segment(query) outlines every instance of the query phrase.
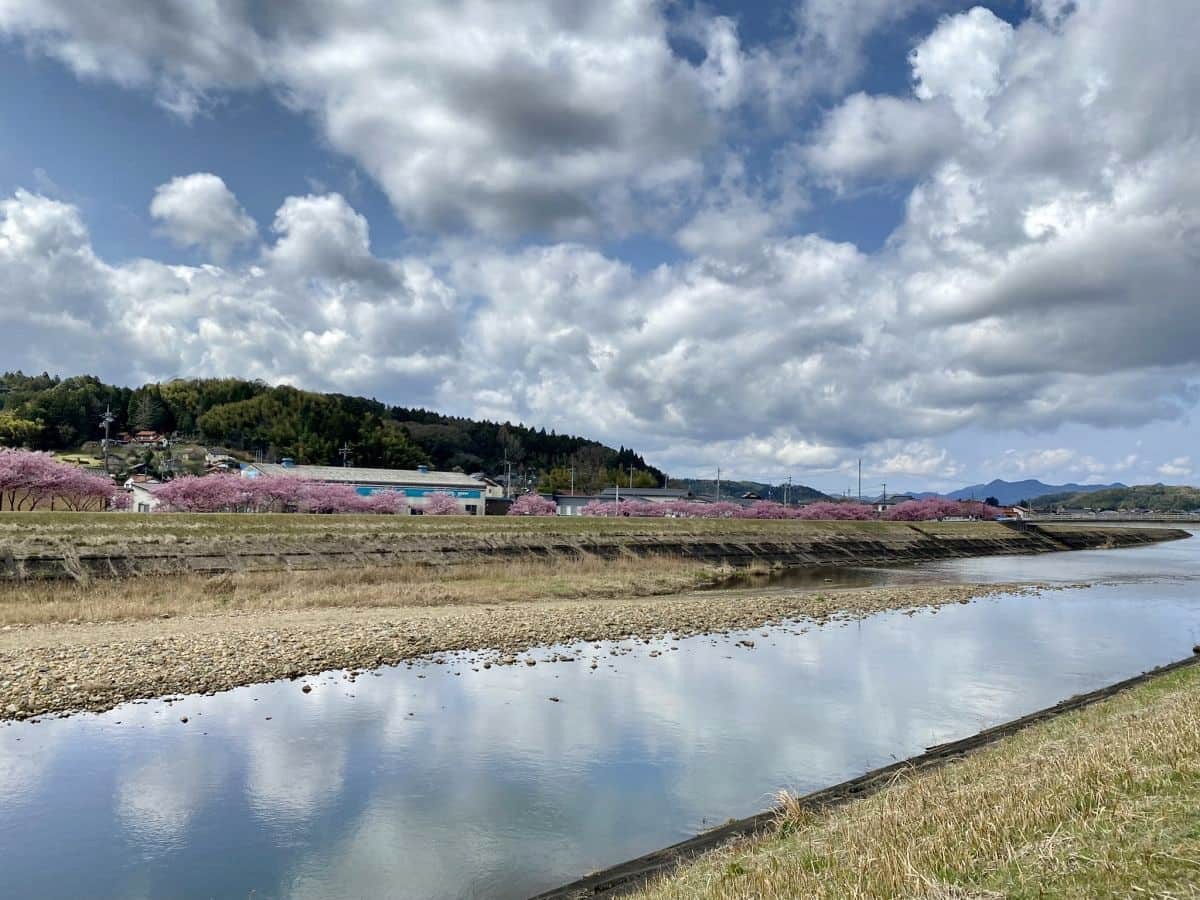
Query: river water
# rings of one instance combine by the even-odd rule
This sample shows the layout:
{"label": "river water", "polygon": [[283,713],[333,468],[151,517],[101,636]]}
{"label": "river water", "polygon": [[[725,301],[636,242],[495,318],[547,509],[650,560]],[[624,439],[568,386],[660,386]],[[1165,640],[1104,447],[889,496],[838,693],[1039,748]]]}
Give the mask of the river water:
{"label": "river water", "polygon": [[[1186,655],[1200,639],[1200,540],[1133,549],[949,561],[917,568],[918,580],[1100,582],[1031,596],[1009,595],[912,614],[894,613],[820,627],[781,627],[715,637],[576,646],[574,662],[548,662],[559,648],[527,654],[541,664],[483,668],[479,657],[450,655],[441,662],[385,669],[349,680],[340,672],[298,682],[263,684],[218,695],[127,705],[108,713],[0,726],[0,897],[520,898],[769,806],[776,790],[813,790]],[[914,578],[911,567],[886,577]]]}

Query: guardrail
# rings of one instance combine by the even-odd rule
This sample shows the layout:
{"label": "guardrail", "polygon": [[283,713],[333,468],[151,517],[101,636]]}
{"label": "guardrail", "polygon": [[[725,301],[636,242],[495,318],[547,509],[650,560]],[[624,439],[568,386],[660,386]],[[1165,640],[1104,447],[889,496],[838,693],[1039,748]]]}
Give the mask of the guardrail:
{"label": "guardrail", "polygon": [[1200,513],[1164,512],[1138,513],[1110,512],[1096,512],[1094,513],[1039,513],[1024,517],[1024,521],[1037,522],[1072,521],[1103,522],[1193,522],[1200,523]]}

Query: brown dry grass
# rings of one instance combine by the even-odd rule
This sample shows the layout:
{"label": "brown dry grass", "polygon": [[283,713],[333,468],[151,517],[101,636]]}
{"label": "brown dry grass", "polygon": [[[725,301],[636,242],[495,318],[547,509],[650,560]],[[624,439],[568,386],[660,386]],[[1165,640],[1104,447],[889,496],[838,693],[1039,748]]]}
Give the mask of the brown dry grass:
{"label": "brown dry grass", "polygon": [[114,621],[246,611],[352,607],[418,607],[617,597],[644,597],[687,590],[711,581],[726,571],[709,564],[678,558],[659,557],[604,559],[583,555],[577,557],[483,562],[444,566],[408,565],[343,569],[239,573],[215,576],[173,575],[115,580],[94,580],[87,584],[68,582],[0,582],[0,625]]}
{"label": "brown dry grass", "polygon": [[1200,667],[1188,667],[1099,704],[1020,733],[948,767],[901,779],[875,796],[818,814],[785,800],[777,834],[715,852],[639,894],[645,900],[706,897],[713,898],[823,897],[827,898],[1200,897]]}

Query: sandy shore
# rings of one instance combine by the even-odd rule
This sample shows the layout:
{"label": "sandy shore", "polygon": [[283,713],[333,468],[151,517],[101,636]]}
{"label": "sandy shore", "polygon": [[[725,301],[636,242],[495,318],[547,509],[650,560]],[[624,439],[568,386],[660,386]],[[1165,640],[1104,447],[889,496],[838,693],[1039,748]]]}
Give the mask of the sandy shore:
{"label": "sandy shore", "polygon": [[787,620],[818,623],[837,617],[859,617],[884,610],[933,607],[997,593],[1038,589],[1027,585],[986,585],[917,585],[828,591],[762,590],[707,591],[630,599],[586,599],[444,605],[270,610],[104,623],[11,625],[0,628],[0,719],[25,719],[48,713],[86,710],[103,711],[129,700],[225,690],[238,686],[338,669],[362,669],[410,660],[440,651],[494,650],[496,663],[514,662],[514,654],[534,647],[596,640],[723,632]]}

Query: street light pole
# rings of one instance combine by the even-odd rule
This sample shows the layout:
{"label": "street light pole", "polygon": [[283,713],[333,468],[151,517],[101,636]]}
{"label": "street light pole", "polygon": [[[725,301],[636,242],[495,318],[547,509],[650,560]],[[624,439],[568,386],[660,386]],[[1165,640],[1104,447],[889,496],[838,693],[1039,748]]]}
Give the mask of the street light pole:
{"label": "street light pole", "polygon": [[111,404],[105,406],[107,407],[105,413],[101,420],[101,424],[104,429],[103,454],[105,474],[110,474],[109,459],[110,426],[115,420],[111,412]]}

